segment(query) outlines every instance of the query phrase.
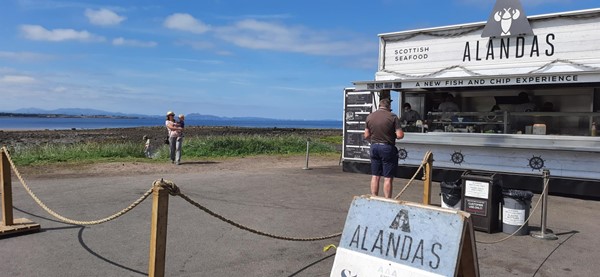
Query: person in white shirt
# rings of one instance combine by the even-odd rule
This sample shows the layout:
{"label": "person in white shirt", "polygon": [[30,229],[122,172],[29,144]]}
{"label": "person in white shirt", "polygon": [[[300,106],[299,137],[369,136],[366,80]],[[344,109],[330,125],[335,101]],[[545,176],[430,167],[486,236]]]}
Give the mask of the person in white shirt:
{"label": "person in white shirt", "polygon": [[454,98],[452,94],[448,94],[445,99],[445,101],[438,106],[438,111],[441,112],[460,112],[459,106],[454,102]]}

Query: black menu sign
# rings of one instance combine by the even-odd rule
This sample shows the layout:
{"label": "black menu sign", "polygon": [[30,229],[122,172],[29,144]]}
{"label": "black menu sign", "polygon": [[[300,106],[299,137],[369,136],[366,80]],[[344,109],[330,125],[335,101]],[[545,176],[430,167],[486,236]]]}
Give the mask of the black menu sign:
{"label": "black menu sign", "polygon": [[373,94],[370,92],[346,92],[344,122],[345,127],[344,140],[344,158],[365,159],[369,159],[369,154],[370,146],[369,142],[364,139],[364,132],[366,125],[366,117],[372,112],[373,106]]}

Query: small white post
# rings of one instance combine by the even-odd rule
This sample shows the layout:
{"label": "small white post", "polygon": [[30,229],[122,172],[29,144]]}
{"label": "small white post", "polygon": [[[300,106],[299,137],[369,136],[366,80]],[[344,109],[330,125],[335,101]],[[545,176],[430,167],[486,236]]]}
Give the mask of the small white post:
{"label": "small white post", "polygon": [[306,170],[310,170],[309,165],[309,157],[310,143],[311,139],[309,138],[307,138],[306,151],[306,160],[305,167],[302,169]]}

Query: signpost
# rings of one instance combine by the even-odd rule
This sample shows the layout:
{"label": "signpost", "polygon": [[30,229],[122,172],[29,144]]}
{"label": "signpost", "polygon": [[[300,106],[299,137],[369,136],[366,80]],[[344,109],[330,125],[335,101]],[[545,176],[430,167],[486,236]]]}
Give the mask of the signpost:
{"label": "signpost", "polygon": [[374,276],[388,277],[395,276],[479,276],[474,236],[469,214],[459,211],[370,196],[361,196],[355,198],[350,207],[330,277],[351,277]]}

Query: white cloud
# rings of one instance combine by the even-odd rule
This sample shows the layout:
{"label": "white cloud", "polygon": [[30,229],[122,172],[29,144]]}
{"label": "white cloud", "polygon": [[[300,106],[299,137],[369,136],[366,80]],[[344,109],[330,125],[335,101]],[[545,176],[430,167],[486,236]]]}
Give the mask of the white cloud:
{"label": "white cloud", "polygon": [[36,80],[32,77],[24,75],[7,75],[0,77],[0,84],[28,84],[36,82]]}
{"label": "white cloud", "polygon": [[174,44],[179,45],[189,46],[197,50],[206,50],[213,49],[216,47],[215,46],[212,42],[206,41],[189,41],[185,40],[187,41],[179,41]]}
{"label": "white cloud", "polygon": [[23,62],[32,62],[45,61],[55,59],[55,57],[51,55],[44,54],[31,52],[16,52],[4,51],[0,51],[0,59],[8,59]]}
{"label": "white cloud", "polygon": [[164,26],[170,29],[172,29],[200,34],[204,33],[210,30],[210,26],[206,24],[195,18],[189,14],[181,13],[176,13],[167,17],[164,22]]}
{"label": "white cloud", "polygon": [[98,10],[88,9],[85,10],[85,15],[91,23],[95,25],[105,26],[118,25],[127,18],[118,14],[108,9],[103,8]]}
{"label": "white cloud", "polygon": [[53,92],[62,93],[67,91],[68,89],[66,87],[62,86],[59,86],[52,89]]}
{"label": "white cloud", "polygon": [[72,40],[89,42],[98,41],[104,41],[106,38],[99,36],[95,35],[87,31],[79,31],[71,29],[57,29],[49,30],[39,25],[20,25],[21,34],[26,38],[32,40],[57,42],[62,41]]}
{"label": "white cloud", "polygon": [[126,39],[122,37],[117,38],[113,39],[112,44],[116,46],[120,46],[141,47],[148,47],[146,48],[154,47],[158,45],[156,42],[152,41],[142,41],[130,39]]}
{"label": "white cloud", "polygon": [[232,52],[224,50],[220,50],[214,53],[218,54],[216,55],[225,56],[232,56],[233,54]]}
{"label": "white cloud", "polygon": [[370,43],[366,43],[355,38],[343,38],[338,35],[333,39],[334,35],[315,31],[300,26],[296,27],[287,26],[280,24],[260,21],[252,19],[239,21],[232,26],[224,27],[216,29],[217,36],[222,39],[244,48],[270,50],[301,53],[315,55],[351,55],[363,53],[377,48]]}

